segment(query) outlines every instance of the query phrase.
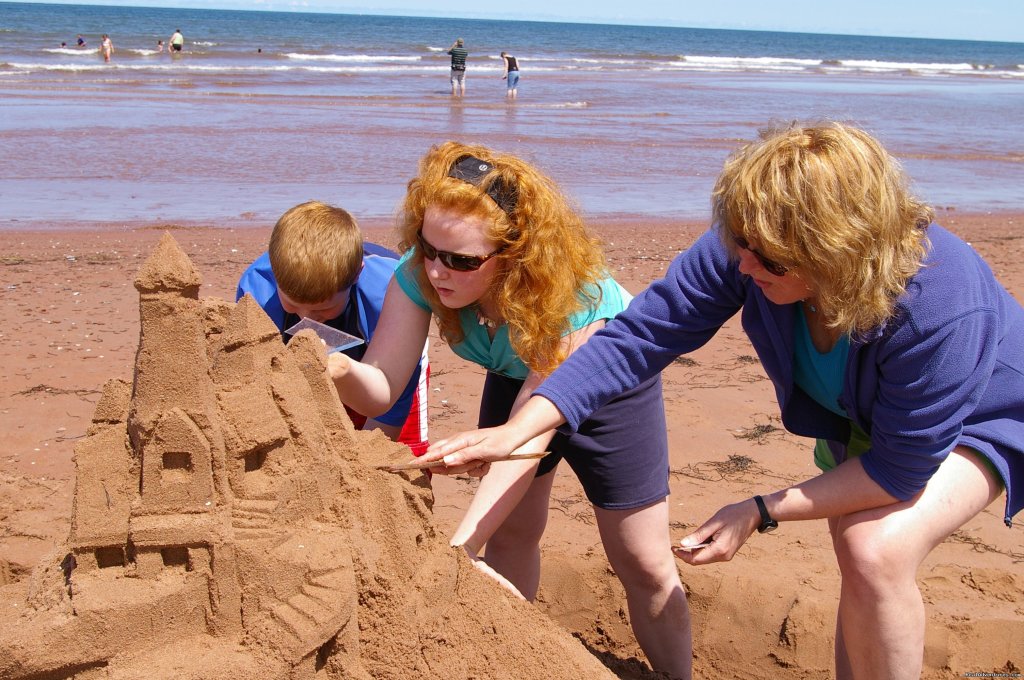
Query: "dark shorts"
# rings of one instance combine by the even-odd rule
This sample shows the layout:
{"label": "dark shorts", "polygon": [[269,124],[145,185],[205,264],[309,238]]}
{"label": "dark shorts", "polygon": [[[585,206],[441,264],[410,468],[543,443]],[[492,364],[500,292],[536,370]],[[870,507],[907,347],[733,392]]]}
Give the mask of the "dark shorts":
{"label": "dark shorts", "polygon": [[182,45],[178,44],[172,44],[170,47],[172,51],[179,52],[183,51],[182,50]]}
{"label": "dark shorts", "polygon": [[[642,507],[665,498],[669,494],[668,479],[669,470],[667,434],[661,379],[660,374],[632,390],[625,392],[598,410],[573,433],[556,433],[549,447],[552,453],[542,460],[536,473],[538,477],[552,472],[562,459],[566,460],[575,473],[591,503],[603,509],[622,510]],[[480,406],[479,427],[492,427],[505,423],[523,382],[488,372]]]}

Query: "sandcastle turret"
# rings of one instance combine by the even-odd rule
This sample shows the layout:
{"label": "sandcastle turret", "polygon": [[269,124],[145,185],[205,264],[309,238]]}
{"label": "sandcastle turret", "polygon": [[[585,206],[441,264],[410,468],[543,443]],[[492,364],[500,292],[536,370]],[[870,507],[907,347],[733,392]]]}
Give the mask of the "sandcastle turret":
{"label": "sandcastle turret", "polygon": [[216,427],[216,402],[213,383],[209,375],[202,307],[198,295],[201,278],[189,259],[169,234],[165,234],[152,255],[146,260],[134,283],[140,294],[140,342],[137,354],[128,429],[133,451],[139,457],[142,470],[141,496],[144,507],[201,512],[210,508],[214,499],[213,458],[219,454],[221,436]]}

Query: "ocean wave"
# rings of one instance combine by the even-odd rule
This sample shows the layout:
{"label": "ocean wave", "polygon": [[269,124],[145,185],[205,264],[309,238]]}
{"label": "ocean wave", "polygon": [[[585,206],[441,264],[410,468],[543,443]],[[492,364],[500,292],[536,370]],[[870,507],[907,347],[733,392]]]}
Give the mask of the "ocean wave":
{"label": "ocean wave", "polygon": [[[413,75],[443,72],[448,68],[447,60],[411,55],[330,54],[288,53],[266,54],[261,58],[194,52],[185,59],[158,59],[155,50],[143,48],[125,48],[116,55],[113,64],[106,64],[96,59],[97,49],[45,48],[40,50],[56,57],[53,64],[32,54],[20,59],[7,54],[7,71],[84,71],[115,68],[124,71],[235,73],[269,73],[294,72]],[[1024,79],[1024,68],[1019,65],[974,64],[967,62],[933,63],[874,60],[812,59],[769,57],[729,57],[702,55],[674,55],[659,59],[632,59],[609,55],[605,57],[568,57],[540,56],[523,63],[530,74],[605,73],[671,73],[675,72],[736,73],[824,74],[835,77],[865,75],[934,78],[974,77],[1008,79]],[[480,58],[470,66],[475,74],[501,74],[500,60]],[[82,60],[83,54],[92,58]]]}
{"label": "ocean wave", "polygon": [[59,48],[43,48],[42,51],[55,54],[61,54],[77,56],[96,56],[99,52],[99,48],[85,48],[67,47]]}
{"label": "ocean wave", "polygon": [[404,65],[384,66],[326,66],[304,65],[259,65],[253,66],[231,65],[218,65],[191,63],[134,63],[116,62],[110,63],[98,62],[86,64],[53,64],[14,62],[8,62],[5,67],[21,72],[41,71],[46,72],[69,71],[73,72],[104,71],[112,70],[130,72],[211,73],[275,73],[298,72],[327,73],[422,73],[447,71],[448,66],[408,66]]}
{"label": "ocean wave", "polygon": [[313,61],[358,62],[417,62],[422,60],[419,56],[377,55],[355,54],[317,54],[295,53],[287,53],[282,56],[291,59]]}

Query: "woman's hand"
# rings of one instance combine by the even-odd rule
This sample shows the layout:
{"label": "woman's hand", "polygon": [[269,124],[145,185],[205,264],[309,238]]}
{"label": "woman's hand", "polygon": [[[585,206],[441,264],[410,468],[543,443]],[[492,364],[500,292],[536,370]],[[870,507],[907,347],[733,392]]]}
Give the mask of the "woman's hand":
{"label": "woman's hand", "polygon": [[416,460],[422,461],[443,460],[446,467],[431,469],[436,474],[466,474],[477,477],[483,476],[489,469],[491,461],[507,458],[515,448],[515,442],[502,431],[506,426],[481,429],[463,432],[441,440],[433,442],[424,455]]}
{"label": "woman's hand", "polygon": [[[695,531],[681,539],[679,547],[674,547],[673,552],[680,560],[692,565],[701,565],[730,560],[760,523],[760,514],[753,498],[723,507],[714,516]],[[690,550],[684,547],[711,541],[709,546]]]}
{"label": "woman's hand", "polygon": [[473,460],[488,462],[507,458],[522,442],[513,436],[507,425],[503,426],[466,431],[432,443],[423,458],[432,460],[443,459],[446,465],[450,467],[462,465]]}

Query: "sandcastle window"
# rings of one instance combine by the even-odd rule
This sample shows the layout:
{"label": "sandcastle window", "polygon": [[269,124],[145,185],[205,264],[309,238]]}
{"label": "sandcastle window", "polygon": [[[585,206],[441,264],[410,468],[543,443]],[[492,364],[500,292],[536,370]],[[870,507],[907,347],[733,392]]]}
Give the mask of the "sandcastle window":
{"label": "sandcastle window", "polygon": [[186,478],[192,471],[191,455],[186,452],[163,452],[163,473],[172,477],[179,477]]}
{"label": "sandcastle window", "polygon": [[99,568],[121,567],[125,566],[124,549],[120,546],[115,546],[111,547],[105,547],[96,549],[95,554],[96,561]]}
{"label": "sandcastle window", "polygon": [[321,645],[316,654],[315,667],[315,671],[319,671],[323,669],[334,652],[337,646],[337,636],[334,636],[322,645]]}
{"label": "sandcastle window", "polygon": [[161,549],[161,556],[165,567],[172,568],[179,568],[190,572],[189,561],[188,548],[184,546],[174,546]]}
{"label": "sandcastle window", "polygon": [[267,456],[267,452],[264,450],[256,450],[248,453],[245,457],[245,472],[253,472],[261,469],[266,462]]}

